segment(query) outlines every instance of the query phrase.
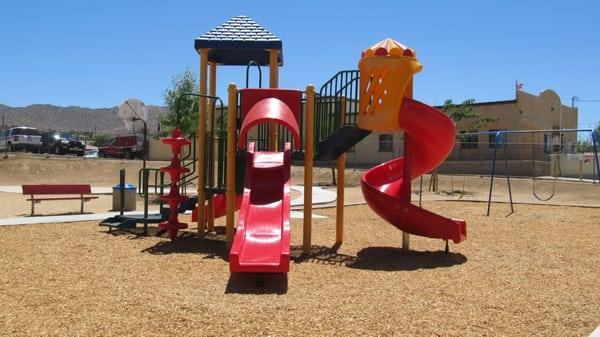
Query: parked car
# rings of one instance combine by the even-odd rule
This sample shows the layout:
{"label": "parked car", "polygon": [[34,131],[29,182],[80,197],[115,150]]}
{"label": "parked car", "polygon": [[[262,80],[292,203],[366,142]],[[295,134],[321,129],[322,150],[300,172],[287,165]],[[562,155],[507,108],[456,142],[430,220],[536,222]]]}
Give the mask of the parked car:
{"label": "parked car", "polygon": [[98,150],[100,157],[110,157],[130,159],[133,158],[142,158],[143,154],[143,139],[141,136],[133,135],[126,135],[122,136],[118,136],[114,138],[107,144],[100,146],[98,146]]}
{"label": "parked car", "polygon": [[99,156],[99,154],[98,149],[87,149],[84,154],[84,158],[98,158]]}
{"label": "parked car", "polygon": [[78,155],[78,156],[82,156],[85,150],[85,142],[77,138],[71,134],[66,132],[47,132],[42,135],[42,151],[44,152],[57,154],[58,155],[70,153],[74,153]]}
{"label": "parked car", "polygon": [[0,151],[12,151],[25,150],[34,152],[38,152],[40,150],[41,142],[41,134],[37,129],[29,127],[14,127],[3,131],[0,137]]}

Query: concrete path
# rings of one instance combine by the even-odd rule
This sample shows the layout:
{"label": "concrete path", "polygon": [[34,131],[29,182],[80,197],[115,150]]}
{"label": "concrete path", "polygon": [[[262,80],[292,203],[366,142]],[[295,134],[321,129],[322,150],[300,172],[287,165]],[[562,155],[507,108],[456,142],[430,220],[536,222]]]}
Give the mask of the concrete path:
{"label": "concrete path", "polygon": [[[69,215],[43,216],[36,216],[20,217],[0,219],[0,226],[24,225],[29,224],[63,223],[68,222],[91,221],[105,219],[119,214],[119,212],[108,212],[104,213],[77,214]],[[126,215],[132,215],[143,214],[143,212],[139,212],[125,212]],[[152,212],[159,212],[157,210]]]}
{"label": "concrete path", "polygon": [[[336,192],[325,190],[320,187],[312,187],[312,193],[313,205],[329,203],[335,201],[337,196]],[[304,205],[304,186],[294,185],[290,187],[291,189],[301,193],[301,195],[295,199],[291,200],[291,206],[300,206]]]}
{"label": "concrete path", "polygon": [[[32,224],[57,223],[88,221],[102,220],[119,214],[119,212],[108,212],[106,213],[78,214],[68,215],[44,216],[35,216],[8,218],[0,219],[0,226],[6,226]],[[330,203],[336,200],[336,193],[334,192],[325,190],[320,187],[313,187],[313,205],[324,204]],[[304,203],[304,186],[291,186],[292,189],[301,193],[300,196],[291,201],[291,206],[302,206]],[[13,193],[22,193],[21,186],[0,186],[0,192]],[[108,187],[92,187],[92,193],[97,194],[112,194],[112,188]],[[291,218],[296,219],[303,219],[303,212],[299,211],[292,211]],[[133,212],[125,212],[126,215],[143,214],[140,210]],[[328,217],[313,214],[312,219],[323,219]],[[150,213],[158,213],[158,209],[154,210],[149,210]],[[190,210],[185,214],[191,214]]]}
{"label": "concrete path", "polygon": [[[118,215],[120,212],[109,212],[105,213],[78,214],[70,215],[42,216],[8,218],[0,219],[0,226],[11,226],[18,225],[37,224],[60,223],[87,221],[96,221],[101,220]],[[291,219],[303,219],[303,212],[299,211],[291,211]],[[311,215],[313,219],[326,219],[327,217],[315,214]],[[133,212],[125,212],[126,215],[139,215],[144,213],[142,212],[137,211]],[[158,213],[158,209],[156,210],[151,210],[150,213]],[[185,213],[187,214],[191,214],[191,210]]]}
{"label": "concrete path", "polygon": [[[327,191],[320,187],[313,187],[313,204],[319,204],[332,202],[336,200],[336,193],[331,191]],[[291,201],[291,206],[296,206],[303,205],[303,198],[304,186],[293,185],[290,189],[300,192],[302,195],[296,198]],[[112,194],[112,187],[98,186],[91,186],[92,194]],[[0,186],[0,192],[9,193],[16,193],[18,194],[22,193],[22,188],[19,184],[18,186]],[[166,189],[164,193],[168,193],[168,189]]]}

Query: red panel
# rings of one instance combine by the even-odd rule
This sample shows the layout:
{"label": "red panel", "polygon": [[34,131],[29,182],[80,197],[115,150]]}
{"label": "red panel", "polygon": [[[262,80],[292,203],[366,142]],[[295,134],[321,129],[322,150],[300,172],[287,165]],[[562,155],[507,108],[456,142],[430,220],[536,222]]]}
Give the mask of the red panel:
{"label": "red panel", "polygon": [[22,190],[24,195],[41,194],[91,194],[91,186],[88,184],[76,184],[72,185],[62,184],[52,185],[42,184],[40,185],[22,185]]}
{"label": "red panel", "polygon": [[254,88],[250,89],[241,89],[241,116],[242,121],[253,106],[264,98],[277,98],[286,104],[292,112],[297,122],[298,122],[301,114],[301,91],[290,89],[261,89]]}
{"label": "red panel", "polygon": [[[226,196],[221,194],[214,196],[214,218],[218,218],[226,215]],[[242,200],[242,195],[235,195],[235,211],[239,210]],[[196,206],[192,212],[192,222],[197,221],[198,213],[198,207]],[[208,205],[206,205],[205,210],[205,219],[208,220]]]}
{"label": "red panel", "polygon": [[265,98],[253,105],[253,106],[248,112],[242,123],[239,139],[239,146],[241,149],[245,148],[246,142],[246,137],[248,132],[252,127],[261,123],[276,123],[284,126],[294,135],[294,146],[299,147],[299,128],[295,118],[290,108],[281,100],[277,98]]}
{"label": "red panel", "polygon": [[230,252],[230,272],[260,273],[285,273],[289,272],[290,250],[290,185],[291,153],[290,144],[287,142],[284,153],[264,152],[254,152],[254,143],[250,143],[249,148],[250,157],[248,163],[245,188],[233,245]]}
{"label": "red panel", "polygon": [[400,126],[406,132],[405,157],[401,157],[377,166],[364,173],[361,179],[361,186],[365,199],[371,208],[380,216],[401,230],[416,235],[453,241],[457,243],[466,240],[466,221],[446,218],[411,204],[410,199],[410,186],[411,180],[433,169],[446,159],[453,147],[455,138],[455,128],[453,122],[447,115],[432,107],[408,98],[404,98],[400,120]]}

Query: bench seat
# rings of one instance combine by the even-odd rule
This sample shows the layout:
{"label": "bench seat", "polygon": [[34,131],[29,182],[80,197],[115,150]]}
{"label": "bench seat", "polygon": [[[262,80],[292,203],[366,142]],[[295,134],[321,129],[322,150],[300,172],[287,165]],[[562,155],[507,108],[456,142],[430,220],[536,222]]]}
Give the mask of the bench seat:
{"label": "bench seat", "polygon": [[[80,212],[84,213],[84,203],[90,200],[100,198],[97,196],[88,195],[92,193],[90,184],[58,184],[54,185],[44,184],[40,185],[22,185],[23,195],[28,195],[31,197],[26,200],[31,202],[31,215],[34,215],[34,204],[42,201],[63,200],[81,200],[81,205]],[[48,197],[48,195],[53,195],[53,197]],[[38,197],[42,195],[45,197]]]}

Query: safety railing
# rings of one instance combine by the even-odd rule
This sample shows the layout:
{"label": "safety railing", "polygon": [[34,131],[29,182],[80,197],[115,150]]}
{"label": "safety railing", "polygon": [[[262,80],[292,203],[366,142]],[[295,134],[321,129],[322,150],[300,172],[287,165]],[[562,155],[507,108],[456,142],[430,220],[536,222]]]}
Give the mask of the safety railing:
{"label": "safety railing", "polygon": [[[348,125],[355,125],[358,123],[359,101],[360,92],[359,87],[359,70],[345,70],[339,72],[324,84],[321,87],[316,97],[315,104],[314,139],[315,147],[329,137],[340,127]],[[345,120],[340,122],[340,113],[343,96],[346,102],[346,107]]]}

